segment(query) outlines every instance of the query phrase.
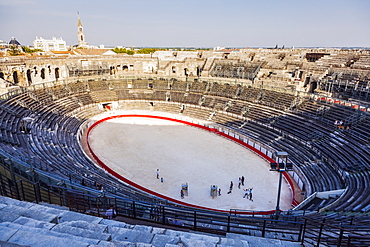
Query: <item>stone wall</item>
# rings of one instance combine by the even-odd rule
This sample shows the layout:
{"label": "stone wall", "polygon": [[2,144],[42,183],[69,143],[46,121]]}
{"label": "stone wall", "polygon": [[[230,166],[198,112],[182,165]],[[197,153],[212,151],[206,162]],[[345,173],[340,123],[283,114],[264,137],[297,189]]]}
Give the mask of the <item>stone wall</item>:
{"label": "stone wall", "polygon": [[[332,68],[361,71],[365,76],[369,74],[370,68],[366,65],[369,58],[370,50],[310,49],[242,49],[238,51],[158,51],[149,55],[79,56],[72,56],[63,58],[57,57],[38,57],[34,58],[24,57],[5,57],[0,62],[0,77],[14,86],[28,86],[34,84],[81,76],[107,75],[119,78],[132,75],[139,76],[188,77],[209,77],[213,75],[229,77],[237,79],[246,79],[242,75],[238,78],[238,73],[211,73],[219,64],[228,64],[228,71],[233,66],[246,67],[251,65],[256,66],[257,70],[251,81],[255,83],[278,85],[284,87],[293,87],[299,90],[308,90],[307,83],[311,83],[307,79],[318,81],[328,75],[328,71]],[[306,53],[326,54],[314,62],[306,60]],[[361,66],[356,66],[357,61],[361,62]]]}

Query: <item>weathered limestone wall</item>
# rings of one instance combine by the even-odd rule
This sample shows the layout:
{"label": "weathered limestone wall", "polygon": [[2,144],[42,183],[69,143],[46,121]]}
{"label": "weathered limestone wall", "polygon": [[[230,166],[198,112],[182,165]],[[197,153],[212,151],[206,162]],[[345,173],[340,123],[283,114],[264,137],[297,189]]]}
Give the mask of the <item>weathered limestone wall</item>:
{"label": "weathered limestone wall", "polygon": [[[149,55],[82,56],[74,56],[63,58],[39,57],[35,58],[19,57],[7,57],[0,60],[0,77],[14,86],[25,86],[79,76],[107,75],[119,78],[132,75],[139,76],[191,77],[210,77],[212,70],[223,65],[247,68],[251,64],[258,69],[252,83],[270,83],[281,86],[293,86],[297,89],[301,89],[308,75],[312,79],[319,80],[328,74],[328,70],[333,68],[351,70],[360,68],[365,74],[370,72],[370,50],[310,49],[243,49],[239,51],[158,51]],[[316,53],[327,54],[316,61],[307,61],[306,53]]]}

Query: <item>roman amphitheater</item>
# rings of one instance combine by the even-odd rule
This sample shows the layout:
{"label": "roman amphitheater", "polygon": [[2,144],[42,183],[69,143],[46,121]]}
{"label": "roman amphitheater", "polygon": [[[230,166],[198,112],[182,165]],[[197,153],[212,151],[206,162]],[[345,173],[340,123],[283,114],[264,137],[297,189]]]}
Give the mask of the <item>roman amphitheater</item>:
{"label": "roman amphitheater", "polygon": [[[268,246],[370,246],[370,240],[370,120],[370,50],[320,49],[242,49],[218,51],[157,51],[148,55],[76,55],[65,57],[1,57],[0,68],[1,111],[0,128],[0,232],[0,243],[40,246],[17,238],[17,234],[33,235],[37,238],[52,235],[55,242],[69,237],[78,246]],[[196,164],[202,155],[212,154],[214,158],[205,162],[209,170],[230,151],[220,168],[219,178],[228,171],[233,172],[241,154],[247,152],[266,167],[253,173],[253,198],[261,207],[252,206],[251,200],[245,204],[225,205],[221,208],[213,204],[218,191],[207,188],[209,203],[181,199],[179,191],[187,192],[187,183],[175,188],[175,192],[161,190],[161,185],[151,186],[146,176],[155,176],[155,167],[162,163],[161,172],[166,172],[167,161],[177,152],[175,140],[166,146],[161,141],[166,133],[184,141],[188,138],[175,136],[171,129],[181,132],[190,131],[188,144],[194,153],[182,156],[181,160]],[[134,118],[134,125],[120,132],[107,133],[115,127],[109,127],[94,135],[98,126],[122,124],[123,118]],[[113,148],[115,143],[128,144],[125,149],[136,147],[134,154],[141,157],[137,164],[125,151]],[[102,219],[111,205],[116,209],[118,216],[114,221]],[[151,134],[162,133],[158,139],[151,138],[143,125],[151,127]],[[171,173],[188,168],[177,161]],[[162,129],[154,128],[156,121],[168,121]],[[119,160],[109,161],[108,151],[115,152]],[[201,180],[212,175],[194,172],[193,177],[199,175]],[[222,188],[222,197],[226,195],[230,178]],[[237,192],[238,180],[235,172],[233,195]],[[122,170],[112,167],[109,162],[121,164]],[[128,135],[135,132],[145,133],[146,137]],[[155,158],[160,161],[148,169],[144,164],[154,163]],[[50,224],[50,229],[41,231],[41,225]],[[153,121],[142,125],[138,118]],[[257,180],[261,183],[265,190],[256,187]],[[112,139],[117,136],[126,136],[124,140]],[[42,212],[31,214],[32,208]],[[164,184],[172,180],[165,176]],[[189,193],[195,190],[189,183]],[[74,215],[75,220],[68,218],[73,211]],[[149,169],[148,174],[137,174]],[[221,146],[229,147],[218,152]]]}

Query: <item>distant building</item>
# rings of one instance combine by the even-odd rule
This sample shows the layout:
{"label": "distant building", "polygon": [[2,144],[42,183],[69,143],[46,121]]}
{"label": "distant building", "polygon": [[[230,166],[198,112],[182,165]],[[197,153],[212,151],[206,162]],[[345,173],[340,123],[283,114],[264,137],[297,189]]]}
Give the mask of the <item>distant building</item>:
{"label": "distant building", "polygon": [[36,37],[36,38],[33,43],[35,49],[41,49],[46,52],[47,51],[67,51],[67,49],[66,42],[61,38],[57,38],[53,37],[51,40],[45,39],[41,37]]}
{"label": "distant building", "polygon": [[21,46],[21,45],[13,36],[9,42],[9,45],[12,45]]}
{"label": "distant building", "polygon": [[224,48],[226,47],[222,47],[216,46],[218,47],[214,47],[213,50],[214,51],[218,51],[226,49]]}
{"label": "distant building", "polygon": [[5,52],[8,46],[8,43],[4,42],[6,41],[0,40],[0,52]]}

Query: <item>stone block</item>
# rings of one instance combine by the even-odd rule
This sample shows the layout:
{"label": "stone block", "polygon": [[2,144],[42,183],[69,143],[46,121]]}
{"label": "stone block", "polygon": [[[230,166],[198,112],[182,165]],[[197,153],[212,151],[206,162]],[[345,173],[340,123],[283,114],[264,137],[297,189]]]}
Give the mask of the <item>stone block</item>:
{"label": "stone block", "polygon": [[[13,235],[19,230],[11,228],[4,226],[0,226],[0,241],[8,241],[12,235]],[[2,246],[1,244],[0,246]]]}
{"label": "stone block", "polygon": [[68,210],[64,210],[54,207],[50,207],[46,205],[34,204],[32,207],[31,206],[32,210],[45,212],[46,213],[58,215],[58,216],[64,213],[70,211]]}
{"label": "stone block", "polygon": [[41,202],[37,205],[41,205],[47,207],[45,208],[50,208],[57,209],[63,211],[69,211],[69,208],[67,207],[62,206],[53,204],[50,204],[45,202]]}
{"label": "stone block", "polygon": [[84,221],[70,221],[61,223],[59,224],[61,225],[73,227],[82,228],[82,229],[94,231],[104,233],[102,232],[106,233],[107,231],[108,226],[104,225],[91,223]]}
{"label": "stone block", "polygon": [[3,247],[25,247],[24,245],[20,245],[12,243],[1,241],[0,242],[0,246]]}
{"label": "stone block", "polygon": [[166,230],[167,229],[163,228],[153,227],[152,232],[154,234],[165,234]]}
{"label": "stone block", "polygon": [[57,224],[52,230],[53,231],[61,233],[65,233],[71,235],[87,238],[100,240],[104,240],[108,241],[111,240],[111,235],[109,234],[96,231],[93,231],[76,227],[72,227],[62,223],[61,224]]}
{"label": "stone block", "polygon": [[8,197],[0,196],[0,203],[8,205],[12,205],[21,207],[25,208],[29,208],[29,207],[33,206],[33,203],[22,201],[21,201],[14,199]]}
{"label": "stone block", "polygon": [[20,216],[22,216],[33,219],[46,222],[57,222],[58,216],[59,215],[55,214],[48,213],[38,207],[30,207],[25,210],[23,210],[20,214]]}
{"label": "stone block", "polygon": [[300,243],[296,242],[284,241],[277,239],[264,238],[260,237],[245,235],[231,233],[227,233],[226,237],[230,239],[234,239],[247,241],[250,247],[269,246],[295,246],[300,246]]}
{"label": "stone block", "polygon": [[217,237],[208,235],[204,235],[195,233],[185,232],[171,230],[167,230],[165,234],[169,236],[177,236],[181,238],[181,240],[186,239],[196,240],[205,241],[209,243],[215,244],[219,242],[221,238]]}
{"label": "stone block", "polygon": [[243,240],[228,238],[221,238],[220,244],[217,245],[217,247],[224,247],[235,246],[246,247],[250,247],[249,243],[247,241]]}
{"label": "stone block", "polygon": [[49,247],[51,246],[56,247],[64,247],[68,246],[81,247],[86,247],[90,244],[86,242],[82,242],[67,238],[40,234],[35,232],[31,232],[19,230],[8,240],[8,242],[26,246]]}
{"label": "stone block", "polygon": [[6,207],[1,209],[0,212],[0,222],[12,222],[14,221],[21,216],[24,212],[28,210],[28,208],[19,207],[15,205],[9,205]]}
{"label": "stone block", "polygon": [[173,244],[175,245],[179,243],[180,241],[180,237],[174,236],[176,237],[173,237],[161,234],[159,235],[156,234],[153,239],[151,243],[153,246],[160,247],[164,247],[168,244]]}
{"label": "stone block", "polygon": [[47,222],[37,220],[29,218],[28,218],[21,216],[13,222],[13,223],[26,226],[37,228],[44,228],[50,230],[53,226],[54,228],[55,224]]}
{"label": "stone block", "polygon": [[101,224],[107,226],[108,226],[108,228],[111,226],[122,228],[132,228],[131,225],[127,224],[127,223],[111,220],[106,219],[102,219],[102,221],[98,224]]}
{"label": "stone block", "polygon": [[141,225],[135,225],[133,229],[139,231],[152,232],[153,227],[149,226]]}
{"label": "stone block", "polygon": [[109,232],[111,233],[112,237],[113,240],[124,241],[132,242],[149,243],[152,241],[154,235],[152,233],[139,231],[114,227],[110,227]]}
{"label": "stone block", "polygon": [[91,245],[96,244],[100,241],[96,239],[90,239],[88,238],[71,235],[65,233],[57,232],[45,229],[46,228],[34,228],[27,226],[17,224],[8,222],[2,222],[1,224],[0,222],[0,227],[6,227],[17,230],[20,230],[37,234],[64,238],[70,240],[81,242],[85,242]]}
{"label": "stone block", "polygon": [[181,243],[187,247],[194,247],[192,246],[201,247],[215,247],[216,245],[217,244],[213,243],[207,241],[195,239],[187,238],[181,238]]}
{"label": "stone block", "polygon": [[0,203],[0,210],[8,206],[7,204]]}
{"label": "stone block", "polygon": [[71,211],[66,211],[59,215],[59,221],[60,223],[70,221],[85,221],[91,223],[99,224],[102,220],[102,218],[89,215],[87,215]]}

